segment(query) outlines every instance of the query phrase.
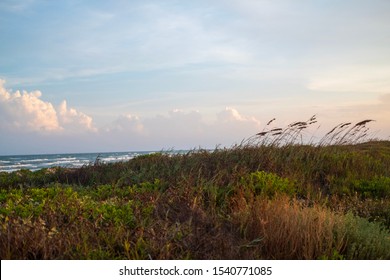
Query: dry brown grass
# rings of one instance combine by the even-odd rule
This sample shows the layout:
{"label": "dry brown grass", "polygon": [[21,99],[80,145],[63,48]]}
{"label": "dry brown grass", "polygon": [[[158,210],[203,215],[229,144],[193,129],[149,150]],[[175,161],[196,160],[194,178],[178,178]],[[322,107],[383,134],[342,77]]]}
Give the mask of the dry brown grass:
{"label": "dry brown grass", "polygon": [[248,247],[253,247],[257,246],[258,257],[272,259],[307,259],[330,258],[334,255],[335,251],[341,251],[344,243],[343,236],[334,236],[340,221],[340,217],[326,209],[316,205],[312,207],[305,207],[298,201],[284,195],[280,195],[272,200],[262,197],[249,197],[242,196],[234,200],[234,217],[241,230],[241,234],[249,241]]}

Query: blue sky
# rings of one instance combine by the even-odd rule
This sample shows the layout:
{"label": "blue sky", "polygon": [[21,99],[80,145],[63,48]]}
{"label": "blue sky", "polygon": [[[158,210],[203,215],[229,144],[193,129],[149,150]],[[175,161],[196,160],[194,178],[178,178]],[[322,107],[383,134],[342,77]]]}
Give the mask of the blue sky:
{"label": "blue sky", "polygon": [[389,139],[390,128],[390,2],[385,0],[305,1],[226,0],[202,1],[95,1],[1,0],[0,5],[0,127],[2,134],[0,141],[0,154],[142,150],[157,150],[175,148],[213,147],[220,145],[229,146],[262,130],[268,121],[275,116],[279,125],[309,118],[316,113],[322,127],[314,132],[319,136],[340,122],[376,119],[371,130],[378,136]]}

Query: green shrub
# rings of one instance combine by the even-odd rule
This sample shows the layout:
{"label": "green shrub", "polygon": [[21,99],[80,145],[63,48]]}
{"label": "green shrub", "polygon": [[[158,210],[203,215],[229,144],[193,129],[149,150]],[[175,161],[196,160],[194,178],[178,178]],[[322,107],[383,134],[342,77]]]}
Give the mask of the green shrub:
{"label": "green shrub", "polygon": [[351,188],[360,195],[365,198],[381,198],[390,197],[390,177],[381,176],[377,176],[370,180],[356,180],[352,182],[352,184]]}
{"label": "green shrub", "polygon": [[152,182],[144,182],[140,183],[137,187],[142,190],[145,191],[159,191],[165,188],[164,187],[164,186],[159,179],[156,179]]}
{"label": "green shrub", "polygon": [[274,173],[270,173],[263,171],[258,171],[249,174],[249,175],[242,178],[241,183],[246,187],[250,188],[257,195],[263,195],[267,196],[272,197],[277,193],[284,193],[290,195],[295,195],[297,191],[295,184],[288,179],[280,177]]}
{"label": "green shrub", "polygon": [[376,260],[381,259],[386,260],[390,259],[390,233],[378,223],[370,222],[367,219],[355,216],[351,213],[349,213],[345,216],[344,225],[346,244],[345,249],[341,254],[347,259],[351,259],[356,260],[363,259]]}
{"label": "green shrub", "polygon": [[101,204],[97,207],[96,212],[102,215],[103,221],[108,223],[112,223],[115,225],[122,225],[132,227],[135,225],[135,219],[133,213],[133,209],[132,202],[130,201],[124,204],[115,203],[115,200],[111,201],[108,201]]}

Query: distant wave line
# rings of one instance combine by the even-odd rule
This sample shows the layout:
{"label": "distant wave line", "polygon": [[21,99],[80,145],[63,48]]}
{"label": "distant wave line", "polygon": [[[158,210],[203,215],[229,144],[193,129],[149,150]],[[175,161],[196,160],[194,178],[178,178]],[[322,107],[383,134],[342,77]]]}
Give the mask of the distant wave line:
{"label": "distant wave line", "polygon": [[27,155],[9,156],[0,156],[0,172],[11,172],[23,169],[27,169],[34,171],[46,168],[51,168],[56,166],[68,168],[77,168],[88,165],[93,164],[98,160],[102,163],[106,163],[121,162],[130,160],[137,156],[145,154],[150,154],[155,152],[149,151],[143,152],[122,152],[102,153],[58,154]]}

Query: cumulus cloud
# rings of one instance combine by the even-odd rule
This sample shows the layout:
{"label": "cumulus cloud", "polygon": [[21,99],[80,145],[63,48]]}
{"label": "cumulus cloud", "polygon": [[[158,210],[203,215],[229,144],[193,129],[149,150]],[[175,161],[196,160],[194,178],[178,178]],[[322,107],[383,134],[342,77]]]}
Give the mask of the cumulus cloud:
{"label": "cumulus cloud", "polygon": [[[18,135],[34,132],[37,138],[32,137],[25,141],[37,142],[44,147],[44,143],[54,137],[58,137],[58,147],[63,147],[69,143],[61,143],[66,135],[70,137],[77,134],[78,140],[93,143],[89,148],[96,150],[128,150],[168,148],[179,148],[210,147],[214,145],[221,145],[228,146],[252,135],[258,131],[261,122],[254,117],[241,114],[236,108],[228,107],[216,114],[214,119],[204,120],[202,112],[176,109],[170,111],[166,114],[159,114],[147,116],[139,116],[132,114],[123,114],[104,127],[98,130],[95,126],[92,117],[69,106],[65,100],[56,106],[44,100],[41,92],[37,91],[32,92],[20,91],[12,92],[4,87],[5,81],[0,82],[0,128]],[[94,132],[94,134],[86,134],[85,131]]]}
{"label": "cumulus cloud", "polygon": [[125,149],[123,143],[131,147],[126,149],[138,149],[135,147],[157,148],[178,148],[211,147],[218,145],[229,146],[242,140],[254,134],[258,131],[260,123],[255,117],[242,115],[234,108],[228,107],[216,114],[214,121],[206,121],[200,112],[195,110],[187,111],[178,109],[172,110],[164,115],[161,114],[148,117],[140,117],[133,115],[127,115],[121,116],[110,124],[110,126],[106,129],[105,142],[111,145],[120,145],[120,149]]}
{"label": "cumulus cloud", "polygon": [[102,136],[107,144],[115,146],[122,150],[153,149],[157,147],[164,148],[181,147],[186,146],[187,148],[197,146],[200,139],[205,136],[205,126],[207,126],[202,120],[200,113],[195,111],[185,112],[186,111],[176,109],[171,111],[166,114],[159,114],[146,117],[142,117],[131,114],[122,115],[109,124]]}
{"label": "cumulus cloud", "polygon": [[58,108],[58,115],[60,122],[65,129],[72,130],[77,130],[86,129],[89,131],[97,131],[93,124],[93,121],[91,117],[81,112],[79,112],[75,109],[73,108],[69,108],[68,109],[66,100],[62,101],[62,102]]}
{"label": "cumulus cloud", "polygon": [[261,122],[257,118],[253,116],[247,116],[240,113],[237,109],[230,107],[226,107],[225,109],[217,114],[217,118],[215,122],[212,126],[212,131],[209,132],[214,136],[214,142],[217,144],[227,145],[240,142],[244,139],[246,139],[253,135],[259,131]]}
{"label": "cumulus cloud", "polygon": [[252,116],[244,116],[239,113],[235,108],[230,107],[226,107],[224,111],[221,112],[217,115],[220,122],[234,122],[251,123],[254,125],[259,125],[260,123],[261,122],[254,117]]}
{"label": "cumulus cloud", "polygon": [[139,134],[144,134],[144,126],[141,122],[140,118],[137,116],[129,114],[125,114],[127,115],[122,115],[120,116],[114,121],[112,123],[107,129],[106,127],[106,132],[129,132]]}
{"label": "cumulus cloud", "polygon": [[24,92],[17,91],[13,93],[8,92],[4,87],[4,81],[0,81],[0,112],[2,119],[2,125],[8,127],[18,129],[22,129],[30,131],[55,131],[62,130],[58,120],[56,111],[52,104],[44,101],[40,99],[42,95],[40,91],[29,92],[23,91]]}
{"label": "cumulus cloud", "polygon": [[41,132],[51,133],[56,132],[65,132],[69,130],[77,130],[81,131],[85,130],[92,131],[96,131],[96,129],[93,125],[92,118],[83,113],[72,108],[68,108],[66,101],[63,101],[57,109],[52,103],[42,100],[42,93],[38,91],[29,92],[25,91],[10,92],[4,87],[5,81],[0,79],[0,113],[1,119],[0,126],[7,129],[19,131]]}

